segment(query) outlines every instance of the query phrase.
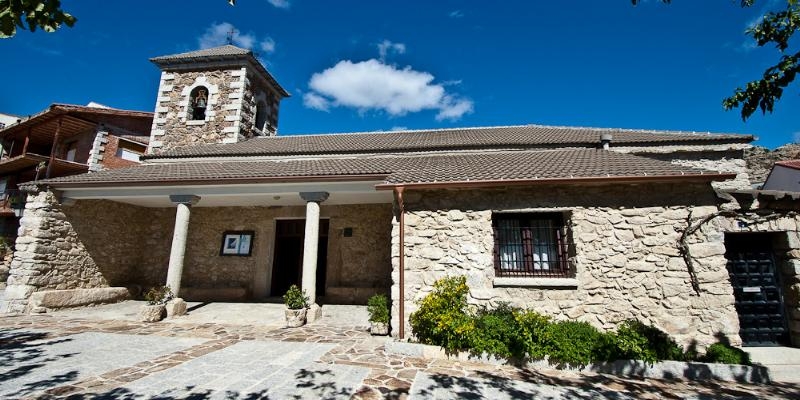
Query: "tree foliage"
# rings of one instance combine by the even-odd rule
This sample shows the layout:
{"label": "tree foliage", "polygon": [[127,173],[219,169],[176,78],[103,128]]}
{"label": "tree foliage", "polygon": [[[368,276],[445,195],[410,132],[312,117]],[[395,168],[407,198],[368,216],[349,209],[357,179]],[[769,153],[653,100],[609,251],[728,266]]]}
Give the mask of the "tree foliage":
{"label": "tree foliage", "polygon": [[7,38],[15,35],[18,27],[24,29],[28,29],[32,32],[41,29],[47,32],[52,32],[59,28],[62,24],[72,27],[77,19],[70,14],[63,11],[61,7],[60,0],[0,0],[0,38]]}
{"label": "tree foliage", "polygon": [[[778,11],[771,11],[764,14],[759,21],[745,31],[746,35],[751,36],[759,47],[773,44],[779,53],[780,57],[777,63],[764,71],[761,78],[750,82],[745,85],[736,89],[733,95],[724,99],[722,105],[727,110],[741,108],[741,118],[746,121],[754,113],[759,110],[764,114],[772,112],[776,101],[780,100],[786,87],[792,83],[800,71],[800,51],[792,51],[790,41],[800,27],[800,0],[785,0],[785,9]],[[757,0],[740,0],[741,7],[750,7],[757,3]],[[631,0],[634,6],[642,0]],[[670,3],[670,0],[661,0],[665,3]]]}

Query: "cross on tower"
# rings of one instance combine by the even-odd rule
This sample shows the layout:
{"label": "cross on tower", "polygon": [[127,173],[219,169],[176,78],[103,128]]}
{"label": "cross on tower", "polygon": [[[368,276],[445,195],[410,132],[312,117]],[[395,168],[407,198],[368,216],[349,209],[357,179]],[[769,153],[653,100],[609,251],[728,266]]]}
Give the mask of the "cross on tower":
{"label": "cross on tower", "polygon": [[227,33],[227,43],[228,45],[232,45],[233,39],[235,32],[233,28]]}

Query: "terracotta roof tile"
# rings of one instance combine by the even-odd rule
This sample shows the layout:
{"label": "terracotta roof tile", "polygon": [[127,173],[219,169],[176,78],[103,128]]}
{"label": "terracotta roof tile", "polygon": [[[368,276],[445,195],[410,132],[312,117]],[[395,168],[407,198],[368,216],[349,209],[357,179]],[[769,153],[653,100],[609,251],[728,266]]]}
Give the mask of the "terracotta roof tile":
{"label": "terracotta roof tile", "polygon": [[350,158],[327,158],[279,161],[275,160],[172,163],[153,163],[124,168],[50,179],[40,182],[56,186],[92,186],[110,184],[139,184],[154,185],[181,182],[231,183],[238,180],[261,180],[297,178],[312,182],[315,178],[345,177],[370,174],[374,180],[383,180],[385,184],[403,184],[470,181],[574,179],[628,177],[696,176],[708,175],[712,173],[639,156],[595,149],[513,151],[391,157],[377,156]]}
{"label": "terracotta roof tile", "polygon": [[261,137],[233,144],[200,145],[173,150],[144,158],[176,158],[275,155],[303,155],[381,153],[459,149],[526,149],[572,147],[598,147],[601,133],[611,133],[613,137],[611,146],[636,145],[749,143],[754,139],[752,135],[696,133],[692,132],[655,131],[524,125],[520,126],[466,128],[389,132]]}
{"label": "terracotta roof tile", "polygon": [[794,169],[799,169],[800,171],[800,160],[796,159],[794,160],[787,160],[775,162],[775,166],[776,165],[782,166]]}

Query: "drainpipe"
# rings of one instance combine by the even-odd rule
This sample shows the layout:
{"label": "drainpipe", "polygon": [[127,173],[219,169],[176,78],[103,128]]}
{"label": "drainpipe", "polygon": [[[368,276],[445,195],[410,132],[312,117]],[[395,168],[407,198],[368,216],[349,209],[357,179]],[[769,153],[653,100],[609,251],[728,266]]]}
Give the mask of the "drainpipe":
{"label": "drainpipe", "polygon": [[46,178],[50,178],[51,173],[53,164],[55,160],[57,147],[61,129],[63,117],[59,117],[57,121],[57,125],[53,140],[51,151],[46,171]]}
{"label": "drainpipe", "polygon": [[403,186],[395,186],[395,192],[399,208],[399,301],[398,305],[399,317],[399,338],[403,340],[405,331],[404,310],[404,239],[404,215]]}

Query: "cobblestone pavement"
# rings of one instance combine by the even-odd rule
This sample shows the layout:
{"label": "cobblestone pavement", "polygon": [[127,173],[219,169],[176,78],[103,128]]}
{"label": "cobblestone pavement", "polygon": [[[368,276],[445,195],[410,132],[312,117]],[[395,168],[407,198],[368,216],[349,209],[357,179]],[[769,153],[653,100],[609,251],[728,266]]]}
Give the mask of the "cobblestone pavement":
{"label": "cobblestone pavement", "polygon": [[362,399],[397,398],[548,398],[675,399],[800,398],[800,386],[786,384],[752,385],[724,382],[694,382],[628,379],[607,375],[547,370],[540,371],[513,367],[446,360],[429,360],[385,353],[384,346],[386,339],[370,337],[363,328],[332,327],[318,324],[292,329],[265,326],[162,322],[150,324],[129,321],[70,318],[48,315],[0,316],[0,398],[141,399],[259,399],[351,398]]}

